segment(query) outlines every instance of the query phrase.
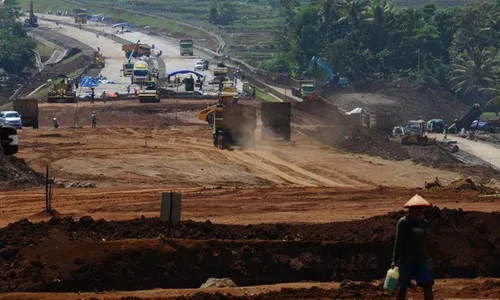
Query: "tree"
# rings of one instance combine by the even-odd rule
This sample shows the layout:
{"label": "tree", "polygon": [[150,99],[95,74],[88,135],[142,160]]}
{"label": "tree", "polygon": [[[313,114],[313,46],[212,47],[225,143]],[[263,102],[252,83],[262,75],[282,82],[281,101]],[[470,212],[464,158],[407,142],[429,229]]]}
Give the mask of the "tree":
{"label": "tree", "polygon": [[209,12],[209,23],[216,25],[231,25],[234,21],[238,19],[238,11],[235,5],[230,1],[219,1],[213,0]]}

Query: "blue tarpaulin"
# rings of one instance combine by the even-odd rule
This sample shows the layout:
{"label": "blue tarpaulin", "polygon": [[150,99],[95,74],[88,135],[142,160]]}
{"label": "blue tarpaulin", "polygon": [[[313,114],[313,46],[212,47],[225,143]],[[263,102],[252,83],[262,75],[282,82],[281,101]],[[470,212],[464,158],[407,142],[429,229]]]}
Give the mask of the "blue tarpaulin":
{"label": "blue tarpaulin", "polygon": [[81,80],[80,85],[82,87],[94,87],[98,86],[98,84],[95,79],[90,76],[83,76]]}
{"label": "blue tarpaulin", "polygon": [[128,23],[118,23],[113,25],[112,24],[112,28],[118,28],[125,27],[133,29],[135,28],[134,26]]}
{"label": "blue tarpaulin", "polygon": [[206,76],[202,74],[191,70],[179,70],[177,71],[173,71],[175,72],[168,73],[167,77],[176,76],[174,75],[183,74],[190,74],[188,73],[194,74],[198,77],[201,78]]}

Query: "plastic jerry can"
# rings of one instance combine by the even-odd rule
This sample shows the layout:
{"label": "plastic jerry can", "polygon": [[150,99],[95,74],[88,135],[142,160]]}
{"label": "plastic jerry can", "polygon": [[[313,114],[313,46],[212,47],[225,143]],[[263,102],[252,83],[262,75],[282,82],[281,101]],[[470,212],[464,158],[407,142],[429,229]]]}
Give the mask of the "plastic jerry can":
{"label": "plastic jerry can", "polygon": [[384,284],[384,289],[390,292],[393,292],[396,288],[398,283],[399,275],[399,271],[398,267],[394,267],[393,269],[389,269],[387,272],[387,273]]}

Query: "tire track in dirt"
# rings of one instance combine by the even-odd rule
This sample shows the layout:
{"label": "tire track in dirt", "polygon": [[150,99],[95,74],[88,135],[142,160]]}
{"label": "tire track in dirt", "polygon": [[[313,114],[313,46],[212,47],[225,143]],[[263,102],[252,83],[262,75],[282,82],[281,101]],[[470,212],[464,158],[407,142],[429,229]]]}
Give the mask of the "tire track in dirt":
{"label": "tire track in dirt", "polygon": [[304,169],[292,163],[287,162],[279,158],[271,152],[264,152],[256,151],[258,152],[251,152],[264,160],[272,164],[275,164],[283,166],[297,173],[301,174],[305,177],[311,178],[317,181],[322,183],[326,186],[333,187],[354,187],[351,185],[347,184],[318,175]]}

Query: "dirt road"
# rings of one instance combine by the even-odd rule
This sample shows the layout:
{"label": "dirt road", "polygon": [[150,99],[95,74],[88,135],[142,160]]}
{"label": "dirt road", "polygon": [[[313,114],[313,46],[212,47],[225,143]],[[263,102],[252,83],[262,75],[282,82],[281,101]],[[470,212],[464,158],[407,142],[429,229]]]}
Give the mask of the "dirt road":
{"label": "dirt road", "polygon": [[457,144],[460,148],[460,149],[480,158],[500,170],[500,149],[483,142],[479,141],[474,141],[459,137],[455,136],[455,140],[457,140]]}

